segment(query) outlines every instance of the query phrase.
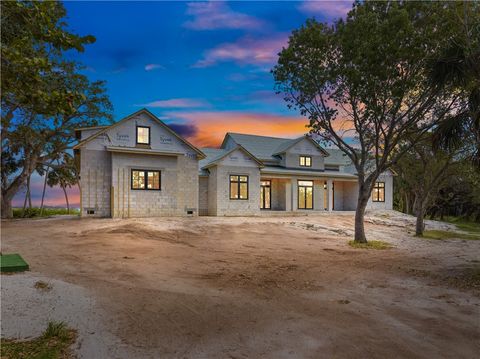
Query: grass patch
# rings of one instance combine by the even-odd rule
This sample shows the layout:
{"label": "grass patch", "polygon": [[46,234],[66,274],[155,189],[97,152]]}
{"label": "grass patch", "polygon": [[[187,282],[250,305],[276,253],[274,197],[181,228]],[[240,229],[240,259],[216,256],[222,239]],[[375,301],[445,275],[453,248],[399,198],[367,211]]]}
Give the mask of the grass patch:
{"label": "grass patch", "polygon": [[57,215],[79,215],[81,210],[77,209],[70,209],[70,213],[68,213],[66,208],[44,208],[42,214],[41,214],[40,208],[35,207],[33,208],[27,208],[24,212],[22,208],[13,208],[13,218],[26,218],[47,217]]}
{"label": "grass patch", "polygon": [[22,341],[11,339],[1,339],[1,358],[4,359],[29,358],[34,359],[59,359],[74,358],[69,348],[75,341],[76,337],[76,333],[74,330],[70,329],[62,322],[58,323],[54,322],[49,322],[46,330],[40,337],[30,340]]}
{"label": "grass patch", "polygon": [[462,233],[453,231],[437,230],[428,230],[424,231],[423,236],[418,236],[421,238],[440,240],[449,239],[454,239],[475,240],[480,240],[480,232],[479,234],[475,233]]}
{"label": "grass patch", "polygon": [[351,247],[361,249],[374,249],[381,250],[393,248],[391,244],[387,242],[376,240],[371,240],[366,243],[358,243],[352,240],[347,243],[351,246]]}
{"label": "grass patch", "polygon": [[40,281],[35,282],[34,287],[39,290],[46,291],[50,291],[52,288],[52,286],[48,283],[40,280]]}
{"label": "grass patch", "polygon": [[18,254],[3,254],[5,255],[0,255],[0,270],[2,273],[9,272],[19,272],[29,270],[29,266],[23,258]]}

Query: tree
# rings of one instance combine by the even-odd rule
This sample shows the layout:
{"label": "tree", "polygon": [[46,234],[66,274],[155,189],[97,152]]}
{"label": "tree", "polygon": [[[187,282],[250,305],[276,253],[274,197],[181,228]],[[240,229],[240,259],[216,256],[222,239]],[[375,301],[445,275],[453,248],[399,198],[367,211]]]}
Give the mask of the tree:
{"label": "tree", "polygon": [[83,126],[93,126],[102,121],[111,121],[111,114],[112,107],[106,95],[103,82],[90,82],[86,76],[80,74],[81,66],[73,61],[68,61],[63,57],[66,51],[84,51],[84,45],[94,42],[93,36],[80,37],[68,31],[63,19],[67,13],[60,2],[43,2],[23,1],[21,2],[2,2],[1,65],[1,84],[2,88],[1,101],[1,144],[2,156],[1,160],[2,180],[1,185],[2,195],[1,202],[2,218],[12,216],[11,202],[14,196],[37,168],[57,158],[62,152],[67,151],[75,140],[74,129]]}
{"label": "tree", "polygon": [[67,208],[67,213],[70,214],[70,207],[69,203],[68,196],[66,189],[71,187],[77,183],[77,178],[76,169],[73,162],[72,158],[68,156],[63,157],[65,161],[57,166],[53,166],[52,170],[48,174],[47,181],[48,187],[60,186],[64,192]]}
{"label": "tree", "polygon": [[323,141],[335,145],[347,155],[354,165],[358,178],[358,198],[355,219],[355,241],[365,243],[364,218],[365,209],[373,187],[379,175],[394,165],[409,148],[397,151],[398,146],[408,137],[412,146],[447,114],[456,112],[458,96],[427,80],[427,68],[430,58],[436,58],[450,30],[441,24],[446,11],[441,3],[397,2],[355,2],[346,20],[338,20],[331,26],[311,20],[290,36],[288,46],[280,52],[278,62],[273,71],[277,91],[284,94],[289,108],[299,109],[301,114],[308,117],[311,132],[318,135]]}
{"label": "tree", "polygon": [[[434,143],[436,148],[446,149],[458,146],[468,140],[472,143],[470,157],[476,165],[480,167],[480,2],[457,2],[450,5],[451,16],[447,20],[459,24],[460,31],[453,32],[448,45],[437,58],[432,59],[430,76],[432,83],[460,92],[463,100],[462,109],[454,116],[447,116],[436,129],[434,135]],[[455,23],[449,25],[455,28]]]}
{"label": "tree", "polygon": [[401,188],[408,193],[413,200],[413,210],[416,217],[416,236],[422,236],[424,229],[424,219],[428,207],[433,204],[439,194],[440,190],[450,176],[452,176],[461,159],[461,150],[457,149],[448,151],[433,149],[432,136],[430,133],[425,135],[421,141],[419,141],[412,146],[407,142],[400,146],[400,152],[404,146],[408,147],[407,151],[399,160],[395,165],[395,169],[399,176],[403,185]]}

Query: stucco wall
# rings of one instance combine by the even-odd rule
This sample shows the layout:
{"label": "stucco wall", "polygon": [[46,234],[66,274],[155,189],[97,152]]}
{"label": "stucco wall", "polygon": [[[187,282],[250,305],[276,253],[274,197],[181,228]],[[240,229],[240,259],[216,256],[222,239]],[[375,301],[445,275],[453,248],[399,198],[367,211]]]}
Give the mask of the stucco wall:
{"label": "stucco wall", "polygon": [[393,209],[393,176],[389,171],[379,176],[377,180],[379,182],[385,182],[385,202],[373,202],[371,196],[367,205],[367,209],[389,210]]}

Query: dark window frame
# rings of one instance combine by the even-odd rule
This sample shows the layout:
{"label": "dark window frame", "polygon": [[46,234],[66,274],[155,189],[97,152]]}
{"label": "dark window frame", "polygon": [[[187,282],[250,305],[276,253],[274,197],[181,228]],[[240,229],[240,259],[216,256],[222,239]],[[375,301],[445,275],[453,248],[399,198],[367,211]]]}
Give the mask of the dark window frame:
{"label": "dark window frame", "polygon": [[[297,209],[302,210],[314,210],[314,181],[312,180],[297,180]],[[304,204],[305,208],[300,208],[299,205],[299,200],[298,200],[300,196],[300,189],[301,187],[307,189],[305,188],[312,188],[312,206],[311,208],[307,208],[307,201],[306,190],[305,191]],[[298,183],[302,181],[307,181],[312,182],[312,185],[311,186],[299,185],[300,184]]]}
{"label": "dark window frame", "polygon": [[[384,182],[378,181],[380,182],[375,182],[374,186],[372,190],[372,202],[377,202],[384,203],[385,201],[385,182]],[[383,193],[383,200],[380,200],[380,191],[384,192]],[[376,198],[374,197],[375,193],[374,190],[376,189],[378,190],[376,194],[377,194]],[[380,184],[383,184],[383,186],[380,186]]]}
{"label": "dark window frame", "polygon": [[[229,177],[229,199],[232,200],[248,200],[249,198],[249,177],[248,175],[244,175],[230,174]],[[247,197],[245,198],[240,198],[240,184],[242,183],[246,183],[247,187]],[[232,197],[231,187],[232,183],[237,183],[237,194],[238,198],[236,198]],[[240,177],[246,177],[247,181],[246,182],[242,182],[240,181]],[[237,181],[232,181],[232,177],[237,177]]]}
{"label": "dark window frame", "polygon": [[[136,128],[136,144],[139,145],[150,145],[151,143],[151,127],[149,126],[143,126],[137,125]],[[141,128],[148,128],[148,143],[138,142],[138,129]]]}
{"label": "dark window frame", "polygon": [[[272,200],[271,191],[271,185],[272,181],[270,180],[262,180],[259,182],[269,182],[269,185],[264,185],[260,184],[260,189],[262,192],[262,187],[264,188],[268,188],[269,194],[269,207],[267,208],[261,208],[261,210],[271,210],[271,204]],[[265,203],[265,198],[263,198],[264,200],[262,204],[263,206]]]}
{"label": "dark window frame", "polygon": [[[300,155],[299,158],[299,166],[302,167],[312,167],[312,162],[313,164],[312,157],[313,156],[305,155]],[[306,163],[303,165],[301,164],[301,160],[302,158],[304,159],[304,163]],[[310,162],[310,163],[308,166],[307,163],[306,159],[309,158]]]}
{"label": "dark window frame", "polygon": [[[159,170],[153,170],[135,169],[131,169],[131,190],[140,191],[161,191],[161,183],[162,185],[161,176],[161,171]],[[144,173],[145,184],[145,188],[134,188],[133,185],[133,171],[142,172]],[[154,188],[148,188],[148,172],[157,172],[159,177],[159,187],[158,189]]]}

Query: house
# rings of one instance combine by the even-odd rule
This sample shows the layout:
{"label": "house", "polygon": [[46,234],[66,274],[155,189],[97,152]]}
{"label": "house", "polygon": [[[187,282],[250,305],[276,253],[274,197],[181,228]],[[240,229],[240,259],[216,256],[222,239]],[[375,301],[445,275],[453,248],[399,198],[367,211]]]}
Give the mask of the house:
{"label": "house", "polygon": [[[205,215],[217,216],[258,215],[267,211],[310,211],[355,210],[358,192],[357,177],[349,160],[339,149],[324,149],[309,136],[289,139],[233,133],[227,133],[220,148],[197,148],[176,133],[148,110],[143,109],[112,125],[77,129],[78,144],[74,148],[80,170],[81,212],[84,216],[122,217]],[[386,172],[379,177],[368,205],[372,209],[392,209],[393,187],[392,173]]]}

